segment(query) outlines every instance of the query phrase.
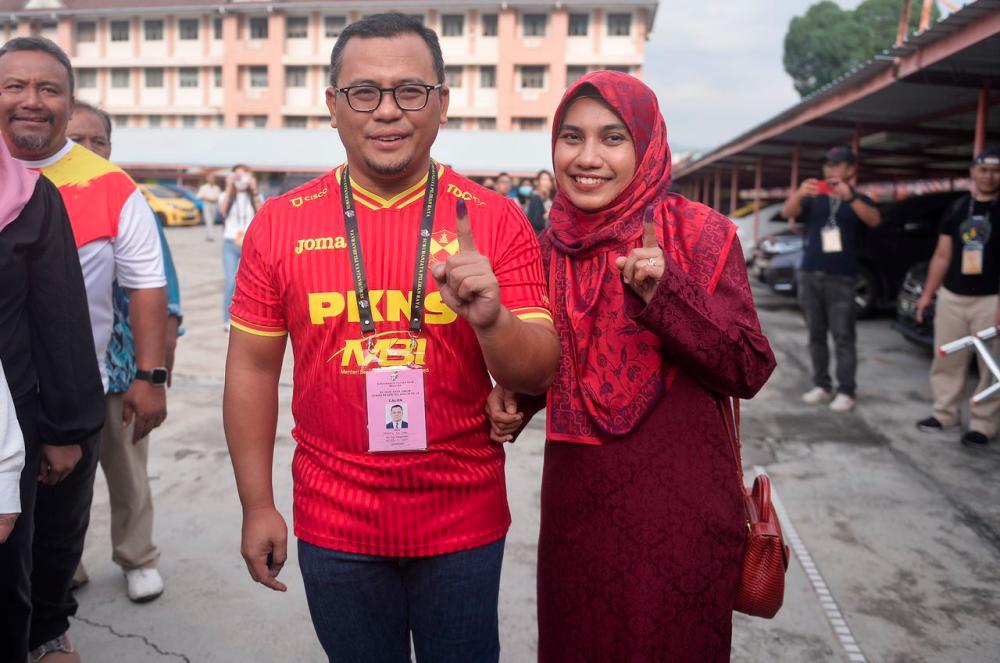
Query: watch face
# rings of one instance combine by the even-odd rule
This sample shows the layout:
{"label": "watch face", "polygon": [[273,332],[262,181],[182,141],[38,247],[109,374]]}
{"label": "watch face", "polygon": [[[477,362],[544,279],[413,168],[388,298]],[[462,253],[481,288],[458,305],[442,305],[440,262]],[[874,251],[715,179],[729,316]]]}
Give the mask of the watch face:
{"label": "watch face", "polygon": [[152,377],[151,382],[156,385],[163,384],[167,383],[168,371],[164,368],[155,368],[151,370]]}

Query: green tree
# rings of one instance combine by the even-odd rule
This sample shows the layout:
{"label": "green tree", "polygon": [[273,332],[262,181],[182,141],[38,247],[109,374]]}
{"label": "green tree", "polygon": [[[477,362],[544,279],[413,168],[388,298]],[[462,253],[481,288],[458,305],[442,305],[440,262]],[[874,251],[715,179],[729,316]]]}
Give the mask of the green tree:
{"label": "green tree", "polygon": [[[803,97],[810,94],[893,44],[896,36],[903,0],[865,0],[854,11],[846,11],[830,0],[823,0],[809,7],[804,16],[794,16],[785,35],[783,60],[786,72],[792,77],[795,88]],[[914,0],[910,20],[910,31],[915,32],[919,25],[921,2]],[[935,3],[932,13],[932,21],[938,20],[940,14]]]}

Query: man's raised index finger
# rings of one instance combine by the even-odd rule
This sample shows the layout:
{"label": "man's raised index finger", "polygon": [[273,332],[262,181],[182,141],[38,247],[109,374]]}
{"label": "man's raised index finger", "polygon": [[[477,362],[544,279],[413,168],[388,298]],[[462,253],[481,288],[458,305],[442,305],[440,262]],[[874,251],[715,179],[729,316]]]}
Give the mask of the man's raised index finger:
{"label": "man's raised index finger", "polygon": [[469,218],[465,201],[460,198],[456,204],[456,215],[457,235],[460,252],[475,252],[477,250]]}
{"label": "man's raised index finger", "polygon": [[657,224],[652,207],[648,206],[645,211],[643,222],[643,248],[659,248],[659,240],[656,232]]}

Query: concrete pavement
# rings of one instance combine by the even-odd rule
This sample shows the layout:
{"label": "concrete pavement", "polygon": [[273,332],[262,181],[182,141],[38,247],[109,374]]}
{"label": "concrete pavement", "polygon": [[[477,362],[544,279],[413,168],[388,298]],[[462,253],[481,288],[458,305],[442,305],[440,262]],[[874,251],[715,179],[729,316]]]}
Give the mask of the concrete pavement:
{"label": "concrete pavement", "polygon": [[[744,405],[745,466],[766,468],[808,556],[806,573],[798,557],[789,567],[785,606],[774,621],[734,616],[734,661],[939,661],[984,662],[1000,660],[1000,456],[996,447],[977,453],[960,446],[955,438],[926,436],[912,426],[928,409],[927,357],[889,329],[888,318],[860,323],[859,409],[855,414],[840,415],[801,404],[797,395],[809,387],[804,327],[790,300],[758,291],[762,321],[779,358],[779,368],[758,398]],[[81,606],[71,632],[86,661],[109,663],[148,661],[231,662],[319,661],[324,659],[311,627],[293,546],[281,578],[290,586],[286,594],[273,593],[252,582],[239,555],[240,511],[221,425],[222,380],[227,336],[221,331],[221,244],[205,242],[202,228],[168,229],[181,280],[187,333],[180,343],[167,423],[153,434],[149,460],[156,510],[156,536],[167,590],[159,600],[138,607],[127,601],[123,576],[110,559],[108,500],[103,476],[98,478],[91,528],[84,557],[92,582],[77,593]],[[501,593],[502,661],[524,663],[535,660],[534,563],[543,436],[540,418],[508,453],[508,493],[515,521],[508,537]],[[283,378],[274,485],[279,509],[291,521],[291,355]],[[844,622],[829,621],[832,604]]]}

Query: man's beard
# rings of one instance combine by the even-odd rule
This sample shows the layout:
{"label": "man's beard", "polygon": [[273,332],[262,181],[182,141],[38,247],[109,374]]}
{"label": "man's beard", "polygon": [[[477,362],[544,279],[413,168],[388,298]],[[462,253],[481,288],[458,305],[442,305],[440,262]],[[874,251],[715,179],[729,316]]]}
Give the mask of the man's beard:
{"label": "man's beard", "polygon": [[406,159],[396,163],[386,164],[378,163],[368,158],[364,158],[366,165],[372,172],[384,177],[391,177],[400,175],[407,171],[412,162],[412,159]]}
{"label": "man's beard", "polygon": [[33,134],[20,134],[16,132],[10,132],[11,138],[14,145],[20,150],[27,152],[38,152],[44,150],[51,142],[52,135],[44,136]]}

